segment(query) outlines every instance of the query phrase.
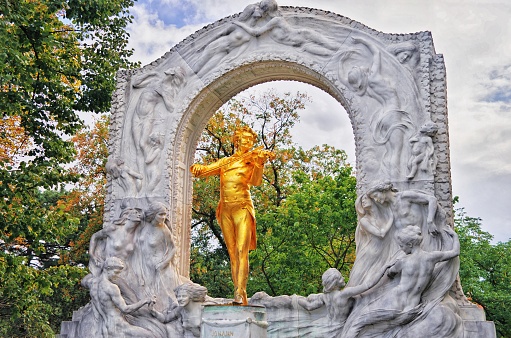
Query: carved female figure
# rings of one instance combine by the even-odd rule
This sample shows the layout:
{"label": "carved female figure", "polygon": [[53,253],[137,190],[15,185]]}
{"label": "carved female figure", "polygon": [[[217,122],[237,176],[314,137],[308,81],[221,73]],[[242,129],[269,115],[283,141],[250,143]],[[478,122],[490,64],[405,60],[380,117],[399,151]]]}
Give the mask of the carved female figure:
{"label": "carved female figure", "polygon": [[372,287],[378,282],[389,267],[388,266],[383,269],[379,269],[379,273],[375,274],[365,283],[355,286],[351,286],[345,287],[345,282],[343,276],[337,269],[333,268],[328,269],[322,276],[322,283],[324,288],[322,294],[314,294],[310,295],[306,298],[298,298],[298,304],[309,311],[316,309],[322,306],[326,306],[328,311],[329,317],[332,323],[339,325],[341,330],[353,306],[353,297],[366,291]]}
{"label": "carved female figure", "polygon": [[163,305],[173,301],[174,298],[173,289],[186,280],[179,275],[174,260],[176,249],[173,237],[167,217],[167,209],[163,203],[157,202],[153,202],[145,213],[145,221],[144,225],[137,234],[138,252],[138,258],[137,259],[141,278],[140,283],[143,289],[148,296],[155,295],[157,300],[155,305],[157,309],[162,309]]}
{"label": "carved female figure", "polygon": [[[90,289],[90,294],[94,311],[101,326],[98,331],[101,335],[101,337],[108,338],[124,337],[128,338],[147,338],[156,337],[151,332],[141,327],[130,324],[124,316],[134,312],[147,304],[151,304],[152,300],[148,298],[140,300],[132,304],[127,305],[117,284],[120,274],[124,268],[124,264],[122,260],[116,257],[109,257],[103,263],[101,267],[100,274],[97,276],[88,275],[82,282],[83,285]],[[94,328],[89,328],[89,333],[94,332]]]}
{"label": "carved female figure", "polygon": [[356,260],[351,270],[349,282],[350,286],[362,284],[370,276],[372,276],[380,271],[381,267],[388,263],[399,249],[395,243],[393,238],[394,232],[392,226],[394,219],[392,214],[379,209],[373,200],[366,194],[362,194],[356,199],[355,206],[358,217],[358,223],[355,235],[356,247]]}
{"label": "carved female figure", "polygon": [[116,180],[121,188],[127,196],[132,196],[136,194],[136,192],[140,190],[142,182],[143,177],[140,173],[136,172],[126,165],[124,160],[117,158],[109,158],[105,166],[106,171]]}
{"label": "carved female figure", "polygon": [[438,234],[438,229],[434,219],[437,215],[437,199],[433,196],[417,190],[409,190],[400,192],[393,188],[392,183],[386,181],[370,188],[367,194],[372,200],[381,206],[388,208],[392,214],[394,228],[401,229],[408,225],[413,224],[423,225],[424,221],[426,221],[424,226],[428,233],[434,235]]}
{"label": "carved female figure", "polygon": [[185,80],[186,75],[184,71],[180,66],[166,70],[161,74],[154,72],[140,76],[135,76],[132,80],[132,84],[133,88],[144,88],[136,104],[131,123],[131,132],[135,148],[135,153],[138,172],[143,173],[145,178],[142,182],[145,188],[149,181],[147,178],[146,162],[150,151],[153,146],[150,136],[153,132],[155,125],[159,121],[163,122],[164,120],[157,112],[162,111],[172,113],[174,109],[174,105],[173,101]]}
{"label": "carved female figure", "polygon": [[[382,157],[383,159],[382,164],[389,173],[391,179],[399,178],[402,164],[403,166],[402,158],[405,147],[405,140],[413,125],[408,112],[402,110],[400,99],[395,88],[395,84],[389,83],[382,72],[382,66],[381,53],[379,49],[363,37],[352,37],[353,44],[361,44],[367,47],[372,57],[371,68],[355,66],[348,72],[347,76],[348,84],[355,93],[360,96],[368,95],[382,105],[382,110],[375,112],[371,120],[371,124],[373,131],[373,138],[376,143],[385,146],[385,152]],[[345,57],[350,55],[348,52]]]}
{"label": "carved female figure", "polygon": [[[214,60],[219,61],[236,49],[238,50],[237,55],[240,55],[248,46],[248,42],[251,40],[252,36],[243,29],[234,24],[229,24],[227,28],[224,29],[212,39],[199,51],[201,55],[199,60],[194,64],[193,69],[196,73],[205,73],[211,69],[211,67],[204,67],[208,64],[212,64],[216,66],[219,63],[211,61]],[[239,22],[245,23],[248,27],[252,27],[262,16],[262,12],[258,4],[251,4],[246,7],[239,17]]]}
{"label": "carved female figure", "polygon": [[128,261],[135,248],[135,233],[137,228],[141,224],[142,218],[142,214],[140,210],[132,208],[127,208],[121,213],[120,218],[113,222],[113,224],[105,227],[101,230],[93,234],[90,241],[89,254],[91,258],[89,264],[89,268],[94,275],[98,275],[102,265],[107,258],[112,257],[117,257],[121,259],[125,262]]}
{"label": "carved female figure", "polygon": [[332,55],[340,46],[325,38],[320,34],[310,29],[298,28],[292,27],[278,12],[278,3],[274,0],[262,0],[259,5],[263,13],[264,17],[268,17],[271,19],[261,27],[251,27],[241,22],[233,23],[242,28],[252,36],[257,37],[262,35],[268,32],[271,38],[276,42],[289,46],[302,48],[302,50],[315,55],[324,56]]}
{"label": "carved female figure", "polygon": [[[377,332],[381,336],[394,336],[396,328],[401,331],[399,337],[406,337],[417,336],[416,333],[411,335],[405,333],[412,326],[420,323],[441,300],[440,298],[432,299],[427,297],[423,297],[427,289],[431,287],[432,280],[438,276],[433,272],[440,262],[448,261],[458,256],[460,248],[458,238],[455,232],[450,227],[443,230],[449,239],[450,247],[435,251],[425,251],[420,247],[423,239],[420,227],[413,225],[409,225],[398,232],[396,237],[400,248],[405,255],[397,259],[387,271],[387,275],[390,279],[387,284],[392,286],[382,293],[380,297],[368,304],[364,312],[359,316],[351,317],[341,336],[345,338],[364,337],[373,337],[370,332]],[[457,330],[456,325],[447,324],[442,330],[444,334],[434,336],[451,337],[449,333]],[[451,273],[442,286],[443,293],[447,291],[454,281],[455,274]],[[424,336],[433,336],[427,331],[421,331]],[[410,323],[408,327],[404,326]]]}

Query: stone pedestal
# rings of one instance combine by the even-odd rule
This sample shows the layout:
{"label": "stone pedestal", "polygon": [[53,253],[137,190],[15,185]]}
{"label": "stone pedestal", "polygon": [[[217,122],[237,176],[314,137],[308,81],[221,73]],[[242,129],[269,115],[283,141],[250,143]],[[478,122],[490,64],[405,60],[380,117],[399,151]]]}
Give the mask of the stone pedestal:
{"label": "stone pedestal", "polygon": [[259,306],[226,306],[210,305],[204,307],[202,318],[201,331],[201,338],[215,338],[222,337],[245,338],[266,338],[268,324],[266,320],[266,308]]}

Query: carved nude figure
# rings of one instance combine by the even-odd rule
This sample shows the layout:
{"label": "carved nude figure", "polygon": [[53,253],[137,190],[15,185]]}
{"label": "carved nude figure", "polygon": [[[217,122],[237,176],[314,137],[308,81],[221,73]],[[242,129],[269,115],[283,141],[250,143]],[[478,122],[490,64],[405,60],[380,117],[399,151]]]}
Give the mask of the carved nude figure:
{"label": "carved nude figure", "polygon": [[121,214],[119,218],[110,225],[93,234],[90,241],[89,254],[91,258],[89,265],[91,272],[96,275],[107,258],[112,257],[117,257],[121,259],[125,262],[132,255],[135,245],[135,232],[141,223],[142,219],[142,215],[140,210],[132,208],[126,208]]}
{"label": "carved nude figure", "polygon": [[434,147],[432,139],[436,134],[438,130],[438,126],[434,123],[428,120],[420,129],[418,133],[409,140],[412,147],[411,155],[412,155],[409,161],[410,172],[407,176],[408,179],[413,179],[419,173],[419,178],[425,175],[430,176],[434,174],[437,162],[437,159],[434,152]]}
{"label": "carved nude figure", "polygon": [[435,265],[441,262],[450,260],[458,256],[460,248],[456,233],[450,227],[444,230],[452,239],[452,249],[440,251],[425,251],[421,249],[422,236],[420,228],[414,225],[410,225],[400,230],[397,235],[397,240],[401,249],[406,255],[396,261],[387,272],[387,276],[391,279],[396,279],[396,284],[379,299],[359,318],[346,327],[342,335],[345,338],[351,338],[358,337],[360,332],[366,327],[371,327],[378,323],[389,328],[409,323],[421,313],[425,304],[421,304],[421,297],[434,277]]}
{"label": "carved nude figure", "polygon": [[[137,164],[137,170],[147,176],[146,169],[146,163],[150,150],[153,146],[150,137],[157,121],[162,121],[161,117],[158,117],[157,109],[172,113],[174,109],[174,100],[185,79],[186,74],[180,66],[166,70],[161,74],[154,72],[137,76],[132,79],[132,84],[133,88],[144,88],[136,104],[131,123],[131,131],[135,148],[135,152]],[[147,179],[142,182],[145,185],[149,184]],[[159,106],[163,103],[163,107]]]}
{"label": "carved nude figure", "polygon": [[371,281],[352,287],[345,287],[345,282],[343,276],[337,269],[333,268],[328,269],[322,276],[322,283],[324,288],[322,294],[314,294],[310,295],[306,298],[298,298],[298,304],[309,311],[325,306],[327,307],[330,320],[342,326],[348,317],[353,305],[353,297],[366,291],[376,285],[381,278],[389,268],[387,265],[380,273],[373,276]]}
{"label": "carved nude figure", "polygon": [[304,51],[315,55],[324,56],[331,55],[338,50],[339,46],[333,42],[324,37],[319,33],[309,29],[292,27],[278,12],[278,3],[274,0],[262,0],[259,5],[263,13],[263,18],[270,17],[269,21],[260,27],[251,27],[241,22],[233,23],[242,28],[252,36],[257,37],[267,33],[276,42],[288,46],[301,48]]}
{"label": "carved nude figure", "polygon": [[422,225],[425,217],[427,232],[434,235],[438,233],[437,225],[435,223],[435,218],[437,211],[437,199],[433,196],[420,191],[410,190],[400,192],[393,188],[391,183],[381,183],[369,189],[367,195],[378,204],[389,209],[392,214],[394,227],[399,230],[411,224]]}
{"label": "carved nude figure", "polygon": [[202,310],[202,304],[205,300],[207,292],[206,288],[200,285],[190,282],[181,285],[175,288],[174,291],[176,295],[178,306],[174,303],[163,313],[154,310],[150,304],[150,313],[162,323],[167,323],[174,320],[180,319],[184,332],[184,338],[191,338],[200,337],[200,330]]}
{"label": "carved nude figure", "polygon": [[118,158],[114,159],[113,158],[109,158],[105,166],[106,171],[119,183],[119,185],[128,196],[132,196],[136,194],[136,192],[140,190],[142,183],[143,175],[133,170],[126,165],[124,160]]}
{"label": "carved nude figure", "polygon": [[[230,25],[212,38],[210,42],[205,45],[199,52],[201,53],[200,59],[194,64],[193,68],[196,73],[205,73],[212,68],[206,66],[212,64],[217,65],[217,62],[213,62],[212,60],[219,61],[237,49],[237,55],[240,55],[248,46],[248,42],[251,40],[252,36],[243,29],[234,24],[228,24]],[[258,4],[251,4],[246,7],[239,17],[239,22],[242,22],[249,27],[254,26],[257,21],[261,18],[262,12]]]}
{"label": "carved nude figure", "polygon": [[[348,86],[359,96],[367,95],[381,104],[382,109],[374,113],[371,123],[373,131],[373,138],[376,143],[385,146],[385,152],[382,164],[387,171],[390,172],[390,177],[395,179],[399,177],[401,166],[404,165],[401,159],[405,146],[405,139],[412,126],[412,122],[408,113],[402,110],[400,99],[397,93],[395,84],[389,83],[382,72],[382,66],[381,53],[379,49],[363,37],[352,37],[353,44],[362,44],[368,49],[372,56],[371,64],[371,68],[355,66],[347,73]],[[350,55],[348,52],[345,57]]]}
{"label": "carved nude figure", "polygon": [[89,274],[82,282],[83,285],[89,288],[94,312],[99,316],[101,324],[100,331],[103,337],[107,338],[128,337],[136,338],[151,337],[155,337],[151,332],[141,327],[129,324],[123,315],[132,313],[147,304],[151,304],[152,300],[149,298],[141,300],[133,304],[127,305],[121,294],[120,289],[115,283],[124,267],[124,263],[118,257],[109,257],[104,261],[100,275],[95,277]]}
{"label": "carved nude figure", "polygon": [[175,256],[176,249],[174,240],[170,225],[167,219],[168,210],[164,204],[159,202],[153,202],[145,213],[145,221],[144,225],[137,234],[138,254],[137,260],[142,280],[140,282],[144,289],[145,293],[149,296],[155,295],[157,299],[155,306],[159,309],[163,309],[163,304],[167,304],[173,301],[174,297],[173,293],[173,289],[184,281],[179,274],[173,260]]}
{"label": "carved nude figure", "polygon": [[246,289],[249,271],[248,252],[256,248],[256,232],[255,211],[250,193],[251,186],[259,186],[262,182],[264,165],[267,160],[275,157],[274,153],[256,148],[252,148],[258,136],[250,127],[244,127],[237,130],[233,138],[235,152],[232,156],[221,159],[208,165],[193,164],[190,169],[194,177],[205,177],[215,175],[220,175],[220,199],[217,211],[217,218],[221,228],[230,258],[232,279],[235,287],[234,302],[246,305],[247,301]]}

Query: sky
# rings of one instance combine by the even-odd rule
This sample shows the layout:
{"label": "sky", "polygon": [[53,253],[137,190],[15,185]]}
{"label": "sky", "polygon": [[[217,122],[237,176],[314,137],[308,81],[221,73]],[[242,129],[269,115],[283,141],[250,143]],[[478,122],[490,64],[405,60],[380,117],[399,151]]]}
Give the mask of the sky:
{"label": "sky", "polygon": [[[422,31],[431,31],[436,52],[444,56],[447,71],[451,172],[454,196],[459,196],[460,200],[456,207],[463,207],[469,217],[481,217],[484,230],[490,232],[496,241],[508,241],[511,237],[511,23],[511,0],[297,0],[279,0],[279,6],[310,7],[330,11],[357,21],[373,29],[387,33],[412,33]],[[130,35],[129,46],[135,49],[132,61],[139,61],[144,65],[154,61],[186,37],[206,25],[225,17],[242,11],[247,5],[256,2],[248,0],[143,0],[135,3],[130,13],[136,18],[128,28]],[[307,92],[314,102],[300,115],[301,121],[294,133],[297,143],[306,148],[319,144],[327,143],[347,151],[350,163],[355,161],[353,136],[348,117],[339,103],[327,94],[309,85],[282,83],[275,82],[261,85],[265,88],[271,87],[281,91],[294,91]]]}

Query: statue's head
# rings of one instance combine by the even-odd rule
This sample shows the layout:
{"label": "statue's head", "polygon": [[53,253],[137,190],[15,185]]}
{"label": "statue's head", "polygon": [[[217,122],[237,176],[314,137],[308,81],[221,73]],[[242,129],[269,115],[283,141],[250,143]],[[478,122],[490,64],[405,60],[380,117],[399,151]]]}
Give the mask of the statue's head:
{"label": "statue's head", "polygon": [[348,72],[348,82],[353,90],[359,95],[363,95],[366,91],[368,83],[368,76],[366,68],[355,66]]}
{"label": "statue's head", "polygon": [[373,186],[367,191],[367,195],[373,200],[381,204],[385,203],[387,199],[387,193],[392,192],[397,192],[397,189],[394,188],[392,183],[390,182],[382,182]]}
{"label": "statue's head", "polygon": [[119,276],[119,275],[124,268],[124,263],[120,258],[114,257],[108,257],[103,264],[103,272],[107,275],[109,280],[112,281],[116,280]]}
{"label": "statue's head", "polygon": [[257,135],[251,128],[247,126],[244,126],[237,129],[236,130],[233,137],[233,143],[236,149],[240,147],[242,139],[252,143],[251,144],[249,148],[251,148],[253,144],[257,141]]}
{"label": "statue's head", "polygon": [[189,301],[198,302],[204,302],[207,292],[206,288],[198,284],[192,282],[188,282],[178,286],[174,289],[177,299],[179,305],[183,307],[187,305]]}
{"label": "statue's head", "polygon": [[397,235],[397,240],[400,247],[405,253],[410,253],[412,248],[420,245],[423,239],[421,232],[421,230],[418,226],[410,225],[400,230]]}
{"label": "statue's head", "polygon": [[259,4],[260,9],[265,13],[273,13],[277,11],[278,9],[278,3],[274,0],[262,0]]}
{"label": "statue's head", "polygon": [[158,202],[154,202],[149,205],[149,207],[145,213],[145,217],[146,221],[150,223],[155,219],[157,215],[162,215],[164,214],[166,218],[168,211],[168,209],[164,203]]}
{"label": "statue's head", "polygon": [[345,285],[344,277],[342,275],[337,269],[333,268],[328,268],[330,269],[326,270],[322,276],[322,284],[324,288],[322,292],[327,293],[343,288]]}
{"label": "statue's head", "polygon": [[121,213],[118,219],[113,222],[114,225],[120,226],[125,225],[125,223],[129,220],[135,222],[140,222],[142,219],[142,213],[140,209],[136,208],[125,208]]}

